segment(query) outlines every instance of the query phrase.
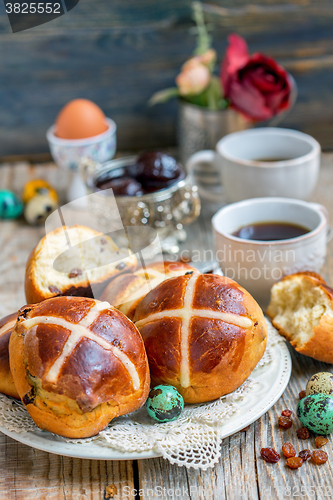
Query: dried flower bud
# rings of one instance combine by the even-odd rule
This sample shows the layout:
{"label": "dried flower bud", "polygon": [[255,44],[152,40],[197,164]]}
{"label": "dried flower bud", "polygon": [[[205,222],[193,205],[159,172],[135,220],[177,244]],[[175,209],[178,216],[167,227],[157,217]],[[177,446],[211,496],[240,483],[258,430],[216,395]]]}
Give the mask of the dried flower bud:
{"label": "dried flower bud", "polygon": [[216,57],[216,52],[215,50],[211,48],[204,53],[199,56],[197,56],[197,58],[200,63],[205,65],[208,66],[215,63]]}
{"label": "dried flower bud", "polygon": [[182,96],[197,95],[204,91],[208,85],[210,81],[211,77],[211,73],[207,67],[196,60],[196,58],[192,58],[185,63],[182,67],[181,73],[177,76],[176,81],[179,90],[179,94]]}

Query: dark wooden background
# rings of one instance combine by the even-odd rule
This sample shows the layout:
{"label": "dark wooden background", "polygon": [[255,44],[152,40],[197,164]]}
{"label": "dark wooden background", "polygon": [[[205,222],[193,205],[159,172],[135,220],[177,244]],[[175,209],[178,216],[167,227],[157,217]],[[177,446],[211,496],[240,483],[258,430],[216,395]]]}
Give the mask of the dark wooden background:
{"label": "dark wooden background", "polygon": [[[145,104],[154,91],[172,85],[180,65],[192,52],[195,41],[191,31],[191,0],[81,0],[78,6],[66,15],[43,26],[15,34],[11,32],[2,1],[0,8],[0,155],[47,152],[45,131],[53,122],[58,111],[68,100],[78,97],[87,97],[100,105],[118,124],[119,148],[126,149],[170,146],[175,144],[176,102],[150,108]],[[226,36],[233,30],[246,37],[252,51],[261,51],[276,58],[291,72],[298,84],[299,94],[295,108],[281,125],[306,131],[318,139],[324,148],[333,148],[333,0],[261,0],[255,3],[244,0],[214,0],[204,3],[208,21],[213,23],[214,46],[222,57],[226,44]]]}

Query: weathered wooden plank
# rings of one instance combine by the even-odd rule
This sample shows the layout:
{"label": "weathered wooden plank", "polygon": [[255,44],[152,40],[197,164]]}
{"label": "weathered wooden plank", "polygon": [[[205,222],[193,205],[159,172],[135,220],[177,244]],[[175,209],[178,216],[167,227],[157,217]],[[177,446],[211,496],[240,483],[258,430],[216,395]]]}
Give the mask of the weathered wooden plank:
{"label": "weathered wooden plank", "polygon": [[[182,63],[192,52],[195,42],[190,30],[190,0],[127,2],[103,0],[81,0],[77,7],[65,16],[42,26],[12,35],[3,4],[0,4],[0,36],[2,52],[0,99],[1,104],[0,123],[0,155],[48,151],[45,132],[54,120],[59,110],[68,100],[80,96],[95,100],[118,124],[119,147],[129,149],[157,147],[163,148],[175,144],[176,104],[171,103],[153,108],[147,107],[147,101],[154,91],[174,84],[174,79]],[[305,2],[301,0],[264,0],[258,4],[254,2],[216,0],[204,3],[208,19],[213,25],[214,44],[221,58],[226,46],[226,36],[234,30],[247,37],[251,51],[262,51],[275,57],[288,68],[295,77],[299,88],[299,99],[292,113],[283,121],[283,125],[308,131],[328,147],[333,147],[333,97],[331,92],[333,68],[332,32],[333,4],[328,1]]]}
{"label": "weathered wooden plank", "polygon": [[134,499],[132,492],[134,488],[132,461],[105,461],[73,459],[39,451],[27,446],[23,445],[0,433],[0,500],[7,500],[11,499],[20,500],[40,499],[55,500],[91,500],[107,498],[112,498],[106,496],[107,488],[112,488],[115,493],[114,497],[120,500],[127,499]]}
{"label": "weathered wooden plank", "polygon": [[[179,468],[159,459],[138,462],[139,481],[134,477],[132,462],[100,462],[72,459],[44,453],[22,445],[0,434],[0,500],[33,498],[62,499],[96,499],[103,498],[106,486],[115,485],[117,489],[117,498],[135,498],[134,489],[142,489],[141,499],[150,500],[154,498],[169,499],[215,500],[227,499],[264,500],[289,498],[289,493],[308,499],[324,500],[326,492],[330,494],[333,481],[333,458],[332,441],[324,447],[329,455],[329,462],[319,468],[308,462],[298,471],[288,470],[283,459],[276,465],[266,464],[260,457],[261,446],[273,446],[280,452],[284,441],[291,440],[298,451],[307,447],[314,448],[314,436],[308,441],[299,441],[295,433],[298,426],[296,418],[292,430],[282,431],[277,424],[277,419],[283,409],[288,407],[295,413],[299,391],[305,388],[306,382],[313,373],[320,371],[332,371],[332,366],[317,362],[296,353],[291,349],[293,357],[293,374],[287,389],[275,406],[245,432],[239,433],[223,441],[220,460],[215,468],[204,472]],[[34,229],[21,224],[3,221],[0,225],[1,235],[2,266],[0,270],[0,315],[10,312],[21,304],[24,266],[29,251],[42,234],[43,229]],[[68,181],[66,171],[59,177],[59,171],[53,166],[30,167],[19,163],[16,167],[8,165],[0,169],[0,188],[11,188],[20,191],[25,181],[29,178],[41,175],[52,181],[56,188],[64,189]],[[198,250],[203,257],[204,250],[212,246],[210,217],[218,206],[204,204],[202,217],[188,228],[188,241],[181,247]],[[333,206],[331,194],[333,154],[323,154],[321,177],[313,200],[326,205],[333,221]],[[324,275],[333,283],[333,243],[331,241]],[[317,492],[315,497],[311,493],[313,486]],[[14,265],[9,261],[12,256]]]}
{"label": "weathered wooden plank", "polygon": [[[23,445],[0,433],[0,500],[14,499],[23,500],[35,498],[55,500],[70,499],[76,500],[105,498],[106,487],[114,485],[117,499],[133,499],[134,478],[132,461],[96,461],[73,459],[45,453]],[[0,272],[0,318],[25,304],[24,287],[24,276],[26,261],[31,250],[45,233],[44,227],[38,228],[29,227],[24,222],[0,221],[0,247],[1,251]],[[0,189],[11,189],[21,194],[25,182],[34,178],[44,178],[54,185],[60,194],[62,199],[71,177],[71,173],[61,171],[53,164],[42,164],[33,167],[26,163],[11,164],[0,166]]]}
{"label": "weathered wooden plank", "polygon": [[[298,471],[289,470],[283,457],[278,464],[267,464],[260,456],[261,447],[271,446],[281,454],[282,444],[286,441],[291,441],[298,452],[306,448],[315,449],[314,436],[304,442],[296,437],[296,430],[300,425],[295,416],[293,428],[286,431],[280,429],[277,423],[278,417],[283,409],[290,408],[295,415],[299,391],[303,389],[311,375],[319,371],[332,371],[331,366],[317,362],[296,353],[292,349],[293,361],[293,374],[286,391],[273,408],[256,422],[245,432],[241,432],[222,441],[221,458],[216,467],[205,472],[181,469],[157,459],[139,463],[140,484],[145,500],[152,500],[159,492],[162,499],[177,498],[177,490],[182,490],[182,498],[190,498],[194,500],[232,500],[236,499],[253,500],[259,498],[263,500],[283,500],[294,495],[307,499],[324,499],[326,494],[331,492],[333,477],[332,463],[333,457],[332,441],[324,447],[329,456],[329,462],[320,468],[309,461]],[[317,496],[312,492],[317,491]]]}
{"label": "weathered wooden plank", "polygon": [[[299,392],[304,389],[309,378],[315,373],[321,371],[332,371],[332,365],[318,362],[297,353],[290,346],[293,362],[293,369],[291,379],[283,395],[270,411],[250,426],[246,432],[241,432],[224,440],[222,444],[220,461],[215,468],[206,472],[180,469],[167,463],[163,465],[162,458],[139,463],[140,486],[145,500],[153,500],[159,491],[163,500],[178,498],[175,493],[168,496],[167,492],[183,488],[182,498],[191,498],[191,500],[233,500],[237,499],[252,500],[259,498],[263,500],[282,500],[293,497],[322,500],[332,495],[333,473],[333,456],[332,439],[324,448],[330,457],[328,463],[319,467],[310,462],[305,463],[300,470],[291,470],[285,464],[283,457],[278,464],[267,464],[260,456],[261,447],[271,446],[281,453],[282,444],[286,441],[291,441],[298,452],[306,448],[315,449],[314,436],[305,441],[299,440],[295,432],[300,425],[295,415]],[[218,209],[216,205],[205,203],[203,207],[203,214],[197,222],[188,227],[188,239],[183,248],[198,249],[202,255],[205,248],[212,248],[212,239],[210,223],[210,216]],[[323,154],[319,182],[313,200],[326,206],[333,221],[333,208],[331,192],[332,178],[333,154]],[[293,411],[294,424],[290,430],[281,430],[277,422],[282,410],[288,408]],[[328,247],[328,258],[323,273],[329,283],[333,284],[333,240]]]}
{"label": "weathered wooden plank", "polygon": [[[282,410],[288,408],[292,410],[295,415],[299,391],[305,388],[308,379],[315,373],[321,371],[332,371],[331,365],[320,363],[298,354],[291,348],[293,363],[293,374],[287,389],[276,405],[256,423],[255,444],[255,455],[257,460],[258,480],[260,495],[263,500],[271,498],[281,500],[293,495],[308,499],[316,498],[321,499],[325,498],[325,492],[330,491],[333,481],[332,460],[333,456],[331,439],[324,449],[329,454],[329,462],[319,468],[310,461],[304,464],[301,469],[294,471],[287,467],[283,458],[276,465],[268,464],[259,456],[261,447],[271,446],[281,453],[282,442],[291,441],[294,445],[297,452],[303,449],[315,449],[314,436],[307,440],[298,439],[295,431],[300,426],[298,419],[294,416],[294,426],[288,430],[283,430],[278,427],[277,420]],[[313,488],[317,493],[316,497],[313,492]]]}
{"label": "weathered wooden plank", "polygon": [[[26,302],[24,292],[24,278],[26,262],[29,254],[40,239],[45,233],[44,227],[29,227],[23,220],[18,222],[17,221],[2,221],[0,225],[1,251],[0,271],[1,275],[0,286],[0,294],[2,298],[0,305],[0,315],[1,317],[23,306]],[[62,202],[64,199],[64,192],[68,185],[71,174],[60,170],[53,164],[42,164],[32,168],[27,162],[1,166],[0,171],[0,189],[10,189],[21,196],[24,185],[27,181],[37,178],[45,178],[53,185],[61,195]]]}
{"label": "weathered wooden plank", "polygon": [[[81,0],[79,4],[69,13],[47,24],[34,28],[33,34],[48,33],[62,29],[70,29],[79,27],[123,29],[127,30],[129,26],[133,29],[144,29],[148,27],[167,27],[177,22],[189,19],[192,0],[171,1],[162,0],[157,3],[150,0],[145,0],[138,3],[133,0],[125,2],[118,0],[111,3],[107,0],[100,0],[96,3],[91,0]],[[290,22],[290,16],[301,16],[306,17],[309,12],[318,17],[332,15],[331,4],[328,0],[316,0],[316,2],[305,2],[301,0],[263,0],[259,3],[254,1],[248,2],[241,0],[234,1],[230,0],[215,0],[213,1],[203,1],[204,9],[207,14],[218,16],[223,23],[229,23],[229,19],[254,17],[261,22],[267,15],[271,20],[272,16],[289,16],[285,21]],[[3,4],[1,4],[0,9],[1,18],[0,23],[0,32],[11,32]],[[20,36],[29,36],[28,32],[20,33]]]}

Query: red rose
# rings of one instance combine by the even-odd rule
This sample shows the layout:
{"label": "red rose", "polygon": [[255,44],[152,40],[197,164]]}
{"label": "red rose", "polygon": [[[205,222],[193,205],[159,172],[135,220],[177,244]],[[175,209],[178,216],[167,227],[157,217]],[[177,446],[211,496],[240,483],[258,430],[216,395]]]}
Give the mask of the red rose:
{"label": "red rose", "polygon": [[231,106],[251,120],[261,121],[270,119],[277,114],[289,108],[292,83],[289,74],[278,64],[271,58],[259,53],[250,56],[247,45],[244,39],[238,35],[233,34],[228,37],[229,46],[227,47],[226,54],[221,67],[221,76],[224,92],[224,96],[230,100]]}

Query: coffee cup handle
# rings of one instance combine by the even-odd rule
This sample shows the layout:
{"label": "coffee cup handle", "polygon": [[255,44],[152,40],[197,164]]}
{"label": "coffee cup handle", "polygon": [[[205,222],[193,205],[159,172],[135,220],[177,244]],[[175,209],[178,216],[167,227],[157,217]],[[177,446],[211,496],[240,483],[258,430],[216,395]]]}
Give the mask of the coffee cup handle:
{"label": "coffee cup handle", "polygon": [[[216,153],[212,150],[203,150],[193,154],[187,161],[186,166],[187,172],[196,180],[196,174],[195,170],[198,165],[203,162],[211,164],[215,163],[215,157]],[[203,199],[208,200],[212,202],[223,203],[223,189],[221,185],[221,194],[212,192],[208,189],[206,189],[199,185],[198,188],[199,196]]]}
{"label": "coffee cup handle", "polygon": [[[320,204],[314,202],[310,203],[318,210],[322,212],[328,221],[329,221],[329,213],[326,207]],[[328,227],[327,238],[327,243],[329,243],[333,238],[333,226],[329,225]]]}

